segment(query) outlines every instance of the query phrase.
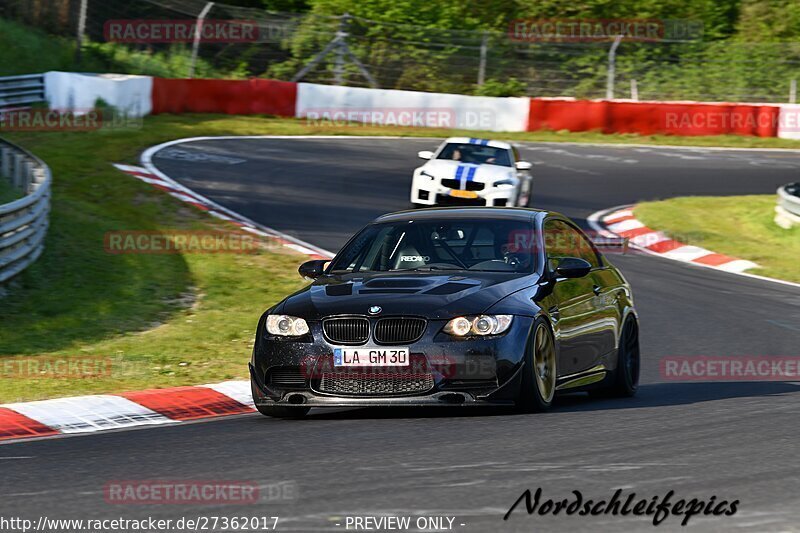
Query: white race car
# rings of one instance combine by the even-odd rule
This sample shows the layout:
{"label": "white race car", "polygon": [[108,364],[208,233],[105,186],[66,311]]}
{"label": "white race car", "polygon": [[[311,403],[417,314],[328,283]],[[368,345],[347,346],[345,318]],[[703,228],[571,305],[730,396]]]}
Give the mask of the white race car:
{"label": "white race car", "polygon": [[428,161],[414,171],[411,192],[411,202],[414,207],[426,207],[436,205],[515,206],[527,207],[530,199],[532,178],[529,172],[532,163],[520,160],[518,150],[506,142],[464,137],[453,137],[445,140],[435,152],[421,150],[417,156]]}

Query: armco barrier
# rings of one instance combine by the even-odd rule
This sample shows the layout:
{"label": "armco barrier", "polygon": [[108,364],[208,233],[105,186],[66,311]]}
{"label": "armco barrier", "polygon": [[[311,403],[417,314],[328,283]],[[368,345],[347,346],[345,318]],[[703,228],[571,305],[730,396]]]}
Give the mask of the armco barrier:
{"label": "armco barrier", "polygon": [[0,138],[0,179],[10,179],[15,187],[27,194],[22,198],[0,206],[0,284],[19,273],[36,260],[42,252],[48,224],[51,184],[51,175],[50,170],[45,163],[25,150]]}
{"label": "armco barrier", "polygon": [[263,79],[234,80],[178,79],[153,78],[152,104],[153,114],[166,113],[220,113],[236,115],[262,114],[295,117],[297,83]]}
{"label": "armco barrier", "polygon": [[531,99],[528,124],[528,131],[542,130],[597,131],[604,133],[666,134],[686,136],[731,134],[770,137],[777,136],[780,110],[778,105],[683,102],[642,102],[537,98]]}
{"label": "armco barrier", "polygon": [[786,229],[796,226],[800,226],[800,182],[796,182],[780,187],[777,192],[778,196],[777,201],[775,220],[776,224]]}
{"label": "armco barrier", "polygon": [[[51,106],[60,109],[91,107],[98,96],[119,109],[138,108],[142,113],[220,113],[236,115],[263,114],[343,122],[358,121],[381,124],[513,132],[542,130],[595,131],[606,133],[664,134],[686,136],[733,134],[766,137],[800,138],[800,108],[791,105],[683,102],[640,102],[621,100],[578,100],[567,98],[504,98],[296,83],[263,79],[235,80],[171,79],[109,75],[92,76],[55,72],[46,74],[47,96]],[[142,96],[148,87],[152,88],[148,95]]]}
{"label": "armco barrier", "polygon": [[45,101],[45,88],[44,75],[39,74],[18,76],[0,77],[0,110],[13,109],[38,103]]}

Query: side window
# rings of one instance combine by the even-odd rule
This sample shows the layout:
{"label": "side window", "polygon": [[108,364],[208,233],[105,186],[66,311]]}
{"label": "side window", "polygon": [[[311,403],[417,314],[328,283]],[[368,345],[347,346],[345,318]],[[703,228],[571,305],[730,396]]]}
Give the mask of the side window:
{"label": "side window", "polygon": [[585,260],[595,267],[601,266],[601,262],[592,243],[578,230],[572,226],[560,220],[546,220],[544,228],[545,247],[550,268],[555,268],[558,259],[565,257],[577,257]]}

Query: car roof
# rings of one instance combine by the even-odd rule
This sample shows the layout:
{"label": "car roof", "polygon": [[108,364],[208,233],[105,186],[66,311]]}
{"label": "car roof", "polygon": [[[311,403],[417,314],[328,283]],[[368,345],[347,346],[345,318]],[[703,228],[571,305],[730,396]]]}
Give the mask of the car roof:
{"label": "car roof", "polygon": [[528,221],[540,214],[546,214],[551,212],[538,209],[530,208],[494,207],[440,207],[400,211],[383,215],[375,219],[372,223],[412,221],[421,220],[439,220],[443,219],[458,220],[481,219],[501,219],[524,220]]}
{"label": "car roof", "polygon": [[502,141],[478,138],[458,137],[453,137],[445,139],[444,144],[451,143],[474,144],[482,144],[502,149],[511,149],[511,144]]}

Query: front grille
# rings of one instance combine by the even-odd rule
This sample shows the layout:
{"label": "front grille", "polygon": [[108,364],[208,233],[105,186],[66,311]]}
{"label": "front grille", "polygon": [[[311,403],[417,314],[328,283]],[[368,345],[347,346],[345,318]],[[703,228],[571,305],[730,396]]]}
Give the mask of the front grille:
{"label": "front grille", "polygon": [[403,318],[384,318],[377,321],[374,331],[374,338],[376,342],[383,344],[405,344],[412,343],[420,339],[424,333],[426,328],[426,320],[418,318]]}
{"label": "front grille", "polygon": [[434,380],[431,373],[410,373],[402,372],[380,373],[332,372],[322,374],[319,388],[321,392],[346,395],[393,395],[423,393],[433,388]]}
{"label": "front grille", "polygon": [[336,318],[328,319],[323,321],[323,331],[327,339],[335,343],[344,344],[363,344],[369,339],[369,320],[365,318],[351,317],[353,318]]}
{"label": "front grille", "polygon": [[451,197],[450,195],[437,194],[435,202],[438,205],[469,206],[486,206],[486,200],[482,198],[473,198],[475,199]]}
{"label": "front grille", "polygon": [[268,372],[268,376],[267,383],[281,387],[305,387],[307,383],[306,378],[300,367],[288,367],[273,367]]}
{"label": "front grille", "polygon": [[[470,181],[465,181],[465,185],[464,190],[475,191],[480,191],[485,188],[485,184],[480,182]],[[441,182],[443,186],[453,189],[461,189],[461,181],[456,179],[442,179]]]}

